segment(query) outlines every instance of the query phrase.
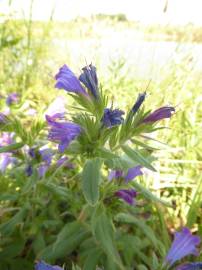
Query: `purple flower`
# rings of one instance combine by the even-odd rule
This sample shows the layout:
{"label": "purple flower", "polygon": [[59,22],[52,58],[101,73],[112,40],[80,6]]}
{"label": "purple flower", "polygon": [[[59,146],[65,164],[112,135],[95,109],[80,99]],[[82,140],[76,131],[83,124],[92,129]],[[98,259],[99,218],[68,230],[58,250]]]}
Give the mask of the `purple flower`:
{"label": "purple flower", "polygon": [[28,154],[31,158],[35,158],[36,156],[35,149],[33,148],[29,148],[28,150]]}
{"label": "purple flower", "polygon": [[1,137],[0,138],[0,147],[8,145],[13,143],[13,135],[14,135],[13,133],[3,132]]}
{"label": "purple flower", "polygon": [[13,158],[12,158],[10,153],[4,153],[0,154],[0,171],[3,173],[9,165],[9,164],[13,163],[14,159],[13,161]]}
{"label": "purple flower", "polygon": [[87,88],[95,98],[98,98],[99,96],[98,85],[98,81],[96,71],[96,67],[91,64],[89,65],[88,65],[83,68],[82,67],[83,72],[79,77],[79,79]]}
{"label": "purple flower", "polygon": [[33,173],[33,169],[31,164],[30,164],[25,168],[25,172],[28,177],[30,177]]}
{"label": "purple flower", "polygon": [[[7,153],[5,152],[0,154],[0,171],[3,172],[4,172],[9,165],[9,164],[14,163],[15,159],[15,158],[12,157],[12,153]],[[0,148],[11,144],[13,143],[13,133],[3,132],[1,137],[0,138]]]}
{"label": "purple flower", "polygon": [[150,114],[145,118],[144,118],[142,122],[145,123],[152,123],[166,118],[170,118],[175,111],[175,108],[170,106],[170,107],[168,106],[164,106],[166,107],[162,107],[156,110]]}
{"label": "purple flower", "polygon": [[198,254],[196,247],[200,242],[200,237],[196,236],[193,236],[188,228],[184,227],[181,232],[176,232],[175,235],[174,240],[168,253],[165,260],[170,266],[174,264],[177,261],[181,259],[186,256],[191,254],[197,256]]}
{"label": "purple flower", "polygon": [[136,177],[144,174],[142,172],[141,170],[142,166],[138,165],[139,166],[136,166],[132,168],[128,169],[128,171],[125,177],[125,180],[127,183],[132,180]]}
{"label": "purple flower", "polygon": [[53,156],[54,155],[51,149],[49,148],[43,148],[39,150],[39,152],[41,156],[43,161],[49,166],[50,166]]}
{"label": "purple flower", "polygon": [[146,96],[146,92],[139,94],[137,99],[132,109],[133,114],[135,114],[137,112],[144,101]]}
{"label": "purple flower", "polygon": [[35,270],[63,270],[61,267],[57,266],[52,266],[42,261],[38,261],[40,262],[37,262],[35,266]]}
{"label": "purple flower", "polygon": [[128,169],[127,173],[124,176],[124,172],[120,170],[112,170],[109,175],[109,180],[112,180],[114,178],[118,178],[122,177],[124,178],[126,183],[127,183],[132,180],[136,177],[143,174],[141,170],[142,166],[138,165],[139,166],[136,166],[132,168]]}
{"label": "purple flower", "polygon": [[46,114],[46,119],[50,127],[48,138],[52,141],[58,142],[59,144],[58,149],[60,152],[64,152],[65,150],[71,142],[73,140],[79,135],[81,131],[81,127],[77,124],[68,122],[57,122],[51,117],[47,115]]}
{"label": "purple flower", "polygon": [[114,178],[116,179],[119,178],[123,177],[124,174],[122,170],[112,170],[109,175],[109,177],[108,177],[110,181]]}
{"label": "purple flower", "polygon": [[202,268],[202,262],[196,262],[194,263],[190,263],[184,264],[176,268],[178,269],[175,270],[201,270]]}
{"label": "purple flower", "polygon": [[6,116],[2,113],[0,113],[0,123],[6,123]]}
{"label": "purple flower", "polygon": [[85,90],[82,86],[79,80],[75,75],[67,66],[68,65],[64,65],[58,70],[60,71],[56,74],[55,78],[57,81],[55,85],[55,87],[59,89],[63,89],[69,92],[73,92],[77,94],[82,94],[87,95],[86,91]]}
{"label": "purple flower", "polygon": [[124,112],[118,109],[113,110],[108,108],[107,107],[104,111],[104,114],[101,120],[101,121],[105,127],[107,127],[112,128],[110,127],[118,125],[122,124],[124,120],[122,116],[124,113]]}
{"label": "purple flower", "polygon": [[43,177],[44,176],[46,172],[49,168],[51,164],[53,156],[54,155],[51,149],[49,148],[41,148],[39,151],[40,154],[43,161],[43,163],[38,167],[38,171],[39,177]]}
{"label": "purple flower", "polygon": [[17,103],[19,100],[19,95],[16,93],[11,93],[11,95],[10,93],[6,99],[6,104],[9,106],[13,104],[13,103]]}
{"label": "purple flower", "polygon": [[137,192],[133,189],[123,189],[118,191],[114,194],[121,199],[125,200],[124,201],[130,205],[134,205],[135,202],[134,198],[137,196]]}
{"label": "purple flower", "polygon": [[38,169],[38,173],[39,177],[44,177],[45,174],[49,167],[49,165],[45,164],[43,164],[39,166]]}
{"label": "purple flower", "polygon": [[52,116],[56,115],[57,116],[58,114],[59,118],[62,117],[64,117],[65,111],[65,101],[63,97],[57,97],[49,106],[45,113],[47,115]]}
{"label": "purple flower", "polygon": [[60,158],[57,162],[57,167],[63,166],[69,168],[70,169],[74,168],[74,165],[68,161],[68,157],[64,157]]}

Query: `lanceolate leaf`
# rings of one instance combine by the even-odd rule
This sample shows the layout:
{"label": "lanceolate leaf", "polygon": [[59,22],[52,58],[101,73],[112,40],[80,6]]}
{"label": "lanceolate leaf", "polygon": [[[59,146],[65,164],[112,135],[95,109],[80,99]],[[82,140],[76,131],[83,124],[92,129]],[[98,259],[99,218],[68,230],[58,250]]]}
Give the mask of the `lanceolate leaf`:
{"label": "lanceolate leaf", "polygon": [[136,182],[138,181],[134,181],[133,184],[135,188],[139,191],[148,199],[157,203],[163,204],[164,205],[168,207],[172,207],[172,205],[168,202],[159,198],[155,195],[148,189],[147,189],[140,184]]}
{"label": "lanceolate leaf", "polygon": [[10,152],[11,151],[16,150],[23,147],[24,145],[24,143],[22,142],[19,143],[11,144],[7,146],[1,147],[0,148],[0,153]]}
{"label": "lanceolate leaf", "polygon": [[82,187],[84,196],[87,201],[90,205],[95,205],[97,202],[99,198],[99,185],[101,177],[100,170],[102,162],[101,159],[97,158],[89,160],[86,161],[88,162],[85,163],[82,175]]}
{"label": "lanceolate leaf", "polygon": [[126,155],[127,155],[133,160],[137,162],[141,165],[153,171],[157,171],[155,169],[149,162],[145,157],[136,150],[135,149],[131,149],[129,146],[123,145],[122,148]]}
{"label": "lanceolate leaf", "polygon": [[10,220],[5,223],[1,224],[0,228],[0,232],[2,232],[2,234],[7,235],[11,235],[15,229],[17,225],[23,222],[23,220],[25,217],[27,213],[28,209],[29,206],[27,204],[19,210]]}
{"label": "lanceolate leaf", "polygon": [[118,266],[118,269],[124,269],[121,262],[118,252],[114,244],[114,235],[112,225],[105,213],[103,213],[98,216],[97,217],[95,223],[93,224],[94,236],[103,249],[103,250],[107,256],[109,256],[114,263]]}
{"label": "lanceolate leaf", "polygon": [[39,258],[45,260],[54,260],[58,258],[61,258],[69,254],[74,251],[79,244],[88,236],[88,232],[82,227],[80,223],[76,222],[72,222],[65,225],[59,233],[57,237],[56,242],[48,246],[39,253]]}
{"label": "lanceolate leaf", "polygon": [[97,248],[93,248],[95,249],[89,251],[88,254],[87,259],[85,261],[84,265],[83,270],[92,270],[96,269],[96,265],[98,264],[98,261],[100,257],[102,254],[102,253],[101,249]]}

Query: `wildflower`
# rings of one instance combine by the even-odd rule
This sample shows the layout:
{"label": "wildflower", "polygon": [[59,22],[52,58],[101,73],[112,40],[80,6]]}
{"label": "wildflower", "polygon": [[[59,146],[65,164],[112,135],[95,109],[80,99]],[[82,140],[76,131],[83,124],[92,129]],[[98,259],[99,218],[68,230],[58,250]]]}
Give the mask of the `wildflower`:
{"label": "wildflower", "polygon": [[28,177],[32,175],[33,173],[33,169],[31,164],[30,164],[25,168],[25,172]]}
{"label": "wildflower", "polygon": [[0,113],[0,123],[6,123],[6,116],[2,113]]}
{"label": "wildflower", "polygon": [[162,107],[156,110],[150,114],[145,118],[144,118],[142,122],[145,123],[151,123],[161,120],[165,118],[170,118],[175,111],[175,108],[170,106],[164,106],[166,107]]}
{"label": "wildflower", "polygon": [[10,164],[13,162],[13,158],[12,158],[10,153],[4,153],[0,154],[0,171],[3,173],[9,165]]}
{"label": "wildflower", "polygon": [[123,173],[124,174],[122,170],[112,170],[109,175],[109,180],[111,181],[114,177],[115,179],[123,177]]}
{"label": "wildflower", "polygon": [[74,168],[74,165],[68,161],[68,157],[64,157],[60,158],[57,162],[57,167],[63,166],[69,168],[70,169]]}
{"label": "wildflower", "polygon": [[81,132],[81,128],[78,124],[67,122],[56,122],[54,118],[47,115],[46,114],[46,119],[50,127],[50,129],[48,137],[51,141],[54,141],[59,143],[58,150],[63,153],[73,139],[74,140]]}
{"label": "wildflower", "polygon": [[122,189],[118,191],[114,194],[118,197],[122,199],[127,203],[130,205],[133,205],[135,202],[134,198],[137,196],[137,192],[133,189]]}
{"label": "wildflower", "polygon": [[186,256],[191,254],[197,256],[198,254],[196,247],[200,242],[200,238],[197,236],[193,236],[188,228],[184,227],[181,232],[176,232],[175,235],[174,240],[168,253],[166,257],[165,261],[171,266],[177,261],[181,259]]}
{"label": "wildflower", "polygon": [[98,86],[98,81],[96,71],[96,67],[91,64],[82,68],[83,72],[79,77],[79,79],[87,88],[95,98],[97,98],[99,97]]}
{"label": "wildflower", "polygon": [[6,99],[6,104],[9,106],[13,104],[13,103],[17,103],[19,100],[19,95],[16,93],[11,93],[11,95],[10,93]]}
{"label": "wildflower", "polygon": [[[3,172],[4,172],[9,165],[10,164],[14,163],[15,159],[15,158],[12,157],[12,153],[6,152],[0,154],[0,171]],[[13,143],[13,133],[3,132],[2,136],[0,138],[0,148],[11,144]]]}
{"label": "wildflower", "polygon": [[57,81],[55,85],[55,87],[59,89],[63,89],[69,92],[73,92],[77,94],[82,94],[87,95],[86,91],[85,90],[82,86],[79,80],[75,75],[67,66],[68,65],[64,65],[58,70],[60,71],[56,74],[55,78]]}
{"label": "wildflower", "polygon": [[44,176],[47,171],[49,167],[47,164],[43,164],[39,166],[37,172],[38,170],[38,174],[40,178],[44,177]]}
{"label": "wildflower", "polygon": [[176,268],[178,269],[175,270],[201,270],[202,268],[202,262],[196,262],[194,263],[190,263],[184,264]]}
{"label": "wildflower", "polygon": [[107,127],[111,128],[113,126],[119,125],[123,123],[124,120],[122,116],[125,113],[121,110],[117,109],[114,110],[107,108],[104,110],[104,114],[101,120],[101,121],[105,127]]}
{"label": "wildflower", "polygon": [[65,101],[63,97],[57,97],[49,106],[45,113],[47,115],[51,116],[55,115],[59,115],[64,116],[65,112]]}
{"label": "wildflower", "polygon": [[35,266],[35,270],[63,270],[61,267],[57,266],[52,266],[42,261],[38,261],[40,262],[37,262]]}
{"label": "wildflower", "polygon": [[128,169],[128,171],[125,177],[125,180],[127,183],[132,180],[136,177],[144,174],[142,172],[141,170],[142,166],[138,165],[139,166],[136,166],[132,168]]}
{"label": "wildflower", "polygon": [[137,112],[144,101],[146,96],[146,92],[139,94],[137,99],[132,109],[133,114],[135,114]]}
{"label": "wildflower", "polygon": [[141,170],[142,166],[139,165],[128,169],[127,173],[124,176],[124,172],[120,170],[112,170],[109,175],[109,180],[112,180],[114,178],[118,178],[122,177],[124,178],[126,183],[127,183],[132,180],[136,177],[143,174]]}
{"label": "wildflower", "polygon": [[51,149],[49,148],[41,148],[39,151],[39,152],[41,156],[43,161],[48,165],[50,165],[53,157],[53,153]]}
{"label": "wildflower", "polygon": [[31,158],[35,158],[36,155],[35,150],[34,148],[29,148],[28,151],[28,153]]}

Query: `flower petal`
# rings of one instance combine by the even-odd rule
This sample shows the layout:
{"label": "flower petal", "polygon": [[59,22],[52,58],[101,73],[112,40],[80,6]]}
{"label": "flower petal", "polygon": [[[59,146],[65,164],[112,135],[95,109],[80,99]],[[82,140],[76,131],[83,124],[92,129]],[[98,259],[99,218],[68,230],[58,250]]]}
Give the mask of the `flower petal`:
{"label": "flower petal", "polygon": [[87,95],[86,91],[84,89],[81,84],[79,80],[75,75],[67,66],[68,65],[63,65],[60,69],[58,73],[56,74],[55,78],[57,81],[55,85],[55,87],[59,89],[63,89],[69,92],[73,92],[79,94],[83,94]]}

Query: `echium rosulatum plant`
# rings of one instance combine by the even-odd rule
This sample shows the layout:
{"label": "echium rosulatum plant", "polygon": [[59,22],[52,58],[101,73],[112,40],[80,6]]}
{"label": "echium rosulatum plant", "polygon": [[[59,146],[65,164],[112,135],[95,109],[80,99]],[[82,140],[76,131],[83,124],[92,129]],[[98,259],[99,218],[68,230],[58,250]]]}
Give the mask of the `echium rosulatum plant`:
{"label": "echium rosulatum plant", "polygon": [[[103,92],[98,80],[95,66],[91,64],[82,68],[82,73],[77,77],[70,69],[67,65],[63,65],[59,70],[55,77],[56,81],[55,87],[67,91],[74,99],[76,103],[73,107],[75,110],[71,119],[65,118],[64,114],[46,115],[47,123],[49,127],[49,132],[48,136],[49,140],[58,144],[58,151],[69,155],[76,154],[83,169],[81,178],[83,194],[89,204],[94,205],[99,201],[100,195],[99,186],[103,184],[103,187],[109,184],[109,178],[101,177],[101,173],[105,169],[109,169],[110,177],[110,185],[114,186],[114,193],[110,196],[118,197],[130,205],[134,205],[134,198],[138,195],[132,184],[132,179],[141,174],[140,168],[146,168],[155,171],[155,169],[151,163],[153,159],[151,156],[152,148],[145,143],[144,138],[144,134],[153,132],[157,129],[156,125],[160,120],[171,117],[175,109],[171,106],[162,107],[152,112],[144,109],[143,104],[146,98],[146,92],[138,94],[137,99],[131,109],[127,112],[119,108],[114,108],[110,103],[109,97]],[[108,192],[102,190],[102,195],[108,197]],[[117,177],[121,179],[116,181]],[[106,199],[101,196],[104,201]]]}

